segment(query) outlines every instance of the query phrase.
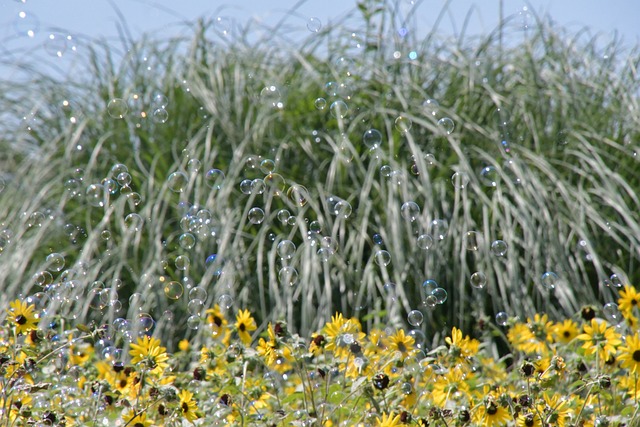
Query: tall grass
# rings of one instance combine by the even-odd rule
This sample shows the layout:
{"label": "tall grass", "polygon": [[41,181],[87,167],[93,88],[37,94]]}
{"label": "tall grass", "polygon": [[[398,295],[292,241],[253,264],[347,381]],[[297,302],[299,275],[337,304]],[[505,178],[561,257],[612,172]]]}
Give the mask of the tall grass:
{"label": "tall grass", "polygon": [[[467,327],[498,312],[525,317],[542,310],[554,316],[578,311],[584,305],[612,302],[621,283],[638,281],[639,240],[637,155],[640,126],[636,51],[616,42],[605,46],[584,33],[572,34],[539,16],[525,34],[508,20],[488,36],[443,38],[434,32],[421,39],[398,33],[407,23],[394,3],[367,1],[345,21],[300,39],[284,22],[274,29],[251,26],[229,29],[216,20],[192,23],[185,38],[145,37],[136,42],[123,34],[120,47],[104,42],[92,46],[83,79],[54,80],[40,74],[28,83],[2,82],[2,110],[19,105],[28,111],[17,114],[0,137],[5,188],[0,194],[0,215],[3,231],[0,259],[1,301],[28,295],[52,316],[110,323],[119,317],[129,319],[132,329],[140,312],[151,313],[159,330],[197,333],[198,303],[189,305],[189,291],[195,287],[206,289],[205,308],[217,303],[250,308],[262,324],[278,318],[303,334],[319,328],[336,310],[372,322],[403,323],[411,310],[422,310],[427,320],[419,327],[432,336],[445,325]],[[447,300],[431,308],[423,281],[434,279],[447,293]],[[265,180],[265,192],[242,193],[240,183],[244,180]],[[377,128],[383,141],[373,150],[362,141],[364,132]],[[176,300],[166,297],[166,284],[179,281],[185,292]],[[122,119],[114,118],[113,101],[121,98],[129,107]],[[224,172],[225,178],[211,186],[206,173],[214,168]],[[46,257],[54,252],[65,256],[64,267],[47,264]],[[277,247],[288,240],[297,247],[288,260]],[[104,179],[114,180],[113,192],[92,193],[94,184],[112,185]],[[482,290],[470,284],[475,271],[487,276]],[[264,220],[254,224],[249,213],[254,207],[264,210]],[[490,246],[499,239],[509,246],[501,257]],[[176,267],[176,257],[187,256],[191,264],[183,271]],[[196,237],[194,247],[179,242],[186,232]],[[184,172],[185,182],[167,181],[173,172]],[[420,212],[402,210],[406,202],[416,202]],[[456,127],[449,133],[441,120],[449,118]],[[318,97],[326,100],[324,109],[315,108]],[[349,111],[333,109],[341,99]],[[418,246],[430,240],[429,250]],[[389,263],[380,262],[388,252]]]}

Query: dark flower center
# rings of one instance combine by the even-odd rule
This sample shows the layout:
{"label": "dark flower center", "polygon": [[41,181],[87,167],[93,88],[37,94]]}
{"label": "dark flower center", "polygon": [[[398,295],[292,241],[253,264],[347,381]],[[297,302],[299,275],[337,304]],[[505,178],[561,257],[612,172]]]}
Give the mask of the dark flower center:
{"label": "dark flower center", "polygon": [[182,411],[183,413],[187,413],[189,410],[189,404],[188,406],[187,402],[183,402],[181,406]]}
{"label": "dark flower center", "polygon": [[402,342],[398,342],[397,344],[398,352],[399,350],[402,354],[403,353],[407,352],[407,349],[404,343]]}
{"label": "dark flower center", "polygon": [[633,360],[636,362],[640,362],[640,350],[635,350],[632,355]]}
{"label": "dark flower center", "polygon": [[495,403],[490,403],[486,410],[486,413],[489,415],[494,415],[497,413],[498,409]]}
{"label": "dark flower center", "polygon": [[565,338],[569,338],[571,335],[571,333],[567,330],[566,329],[563,333],[563,335]]}
{"label": "dark flower center", "polygon": [[28,319],[23,315],[21,314],[17,316],[15,320],[18,325],[22,325],[26,324]]}
{"label": "dark flower center", "polygon": [[636,304],[637,306],[638,302],[635,298],[631,300],[631,305],[635,306]]}
{"label": "dark flower center", "polygon": [[246,325],[244,323],[240,323],[239,327],[237,328],[241,331],[244,332],[246,329]]}
{"label": "dark flower center", "polygon": [[213,317],[213,321],[218,327],[222,326],[222,319],[220,317],[216,316]]}

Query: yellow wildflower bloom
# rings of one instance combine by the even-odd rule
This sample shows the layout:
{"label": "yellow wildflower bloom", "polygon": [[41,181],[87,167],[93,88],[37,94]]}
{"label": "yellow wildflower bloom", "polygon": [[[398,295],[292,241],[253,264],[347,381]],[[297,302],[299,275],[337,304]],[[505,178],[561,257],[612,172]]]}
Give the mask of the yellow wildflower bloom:
{"label": "yellow wildflower bloom", "polygon": [[17,334],[25,333],[35,329],[37,329],[37,316],[34,312],[36,307],[32,304],[30,305],[17,299],[10,303],[10,307],[7,311],[8,315],[8,321],[15,326]]}
{"label": "yellow wildflower bloom", "polygon": [[640,336],[637,332],[633,335],[627,336],[625,339],[625,345],[619,348],[621,355],[620,353],[619,359],[621,362],[622,367],[629,369],[630,373],[634,374],[636,373],[640,373]]}
{"label": "yellow wildflower bloom", "polygon": [[239,311],[236,317],[236,322],[235,326],[239,336],[242,342],[246,345],[250,345],[252,340],[251,336],[249,332],[256,330],[257,328],[254,318],[250,314],[249,310],[239,310]]}
{"label": "yellow wildflower bloom", "polygon": [[610,356],[615,356],[617,346],[621,344],[620,334],[616,332],[613,327],[608,327],[607,322],[593,318],[590,324],[584,325],[584,332],[576,337],[584,342],[581,348],[585,349],[587,354],[598,354],[598,356],[603,362],[608,360]]}
{"label": "yellow wildflower bloom", "polygon": [[178,395],[180,400],[179,405],[180,411],[183,417],[192,423],[195,419],[199,418],[197,414],[197,405],[193,397],[193,393],[186,390],[182,390]]}
{"label": "yellow wildflower bloom", "polygon": [[159,375],[169,366],[167,362],[168,358],[165,347],[160,346],[160,339],[145,336],[138,339],[136,344],[131,344],[129,353],[132,357],[131,363],[135,365],[141,363],[146,364],[146,367],[150,368],[150,374]]}

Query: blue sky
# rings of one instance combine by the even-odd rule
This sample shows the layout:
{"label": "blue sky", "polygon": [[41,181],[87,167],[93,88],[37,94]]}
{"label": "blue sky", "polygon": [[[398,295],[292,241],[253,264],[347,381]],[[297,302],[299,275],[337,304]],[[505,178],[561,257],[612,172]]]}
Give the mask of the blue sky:
{"label": "blue sky", "polygon": [[[55,66],[63,68],[68,57],[78,53],[73,49],[81,50],[82,43],[94,37],[113,37],[117,36],[118,11],[124,16],[127,24],[134,36],[150,31],[168,36],[184,32],[184,26],[174,25],[182,21],[192,21],[200,17],[224,17],[232,22],[243,23],[250,19],[269,24],[273,24],[285,16],[297,3],[301,3],[295,12],[287,18],[287,26],[305,31],[309,18],[316,17],[324,24],[338,21],[356,6],[356,0],[310,0],[303,2],[288,0],[238,0],[234,1],[192,0],[3,0],[0,4],[0,57],[6,62],[27,60],[42,55]],[[527,2],[516,0],[503,0],[505,16],[514,16],[516,25],[524,25],[528,14],[533,10],[540,14],[549,14],[554,21],[574,31],[588,25],[592,34],[599,34],[605,40],[610,40],[614,31],[618,31],[628,45],[640,41],[640,0],[546,0]],[[444,33],[451,33],[461,28],[467,14],[471,10],[468,33],[480,33],[492,30],[498,24],[500,0],[451,0],[444,19],[439,28]],[[443,0],[423,0],[413,14],[421,31],[429,32],[445,3]],[[398,0],[400,7],[407,14],[411,8],[411,0]]]}

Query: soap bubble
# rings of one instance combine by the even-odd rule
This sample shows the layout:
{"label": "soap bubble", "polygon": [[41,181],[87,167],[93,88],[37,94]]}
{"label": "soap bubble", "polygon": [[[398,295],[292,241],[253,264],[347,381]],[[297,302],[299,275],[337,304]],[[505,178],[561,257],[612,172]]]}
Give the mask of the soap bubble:
{"label": "soap bubble", "polygon": [[500,312],[498,312],[495,316],[495,320],[498,325],[502,326],[506,326],[508,321],[508,316],[506,312],[502,311]]}
{"label": "soap bubble", "polygon": [[310,197],[307,188],[301,185],[293,184],[287,191],[287,197],[294,203],[300,207],[302,207],[306,205]]}
{"label": "soap bubble", "polygon": [[167,180],[169,189],[174,192],[180,193],[184,191],[187,187],[189,182],[189,178],[185,173],[181,172],[174,172],[169,175]]}
{"label": "soap bubble", "polygon": [[248,213],[248,217],[249,221],[253,224],[260,224],[264,221],[265,215],[264,211],[260,208],[258,207],[254,207],[250,209]]}
{"label": "soap bubble", "polygon": [[103,207],[105,204],[106,195],[104,186],[100,184],[92,184],[87,187],[85,193],[85,197],[87,201],[91,206],[98,207]]}
{"label": "soap bubble", "polygon": [[202,316],[205,310],[205,306],[203,301],[199,299],[190,299],[187,305],[188,312],[195,316]]}
{"label": "soap bubble", "polygon": [[496,256],[501,257],[505,256],[508,250],[508,246],[507,243],[502,240],[497,240],[491,243],[491,252]]}
{"label": "soap bubble", "polygon": [[319,18],[315,17],[311,17],[307,22],[307,26],[306,24],[308,30],[315,33],[319,32],[322,26],[321,20]]}
{"label": "soap bubble", "polygon": [[611,287],[612,286],[616,288],[622,288],[624,285],[623,279],[617,274],[612,274],[609,279],[611,283]]}
{"label": "soap bubble", "polygon": [[437,240],[443,240],[447,235],[449,226],[447,221],[443,219],[434,219],[430,225],[430,231],[431,236]]}
{"label": "soap bubble", "polygon": [[409,324],[417,327],[421,325],[423,321],[424,317],[421,311],[417,310],[413,310],[408,313],[407,319]]}
{"label": "soap bubble", "polygon": [[234,300],[232,296],[228,294],[222,294],[217,300],[218,304],[220,308],[226,310],[230,309],[233,305]]}
{"label": "soap bubble", "polygon": [[292,241],[288,240],[283,240],[279,242],[276,249],[279,256],[283,259],[291,259],[295,255],[296,249],[296,245]]}
{"label": "soap bubble", "polygon": [[396,128],[399,132],[404,133],[408,132],[411,128],[412,127],[412,123],[410,119],[408,117],[404,116],[400,116],[396,118],[394,123]]}
{"label": "soap bubble", "polygon": [[181,255],[176,257],[175,262],[176,269],[183,271],[188,269],[190,265],[190,260],[187,256],[183,255]]}
{"label": "soap bubble", "polygon": [[436,299],[437,304],[443,304],[447,299],[448,295],[445,289],[439,287],[434,289],[431,293]]}
{"label": "soap bubble", "polygon": [[176,281],[171,281],[166,283],[164,287],[164,292],[166,297],[172,300],[178,300],[182,296],[183,292],[183,288],[182,284]]}
{"label": "soap bubble", "polygon": [[135,213],[130,213],[125,217],[124,222],[125,228],[129,231],[134,231],[138,232],[142,229],[144,222],[143,218],[139,214]]}
{"label": "soap bubble", "polygon": [[[67,35],[59,34],[52,33],[48,35],[44,45],[45,51],[51,55],[60,58],[63,56],[67,49]],[[71,38],[69,35],[69,39]]]}
{"label": "soap bubble", "polygon": [[249,179],[245,179],[241,181],[240,185],[240,189],[243,194],[248,195],[252,193],[252,189],[253,181]]}
{"label": "soap bubble", "polygon": [[343,119],[348,115],[348,111],[349,109],[347,105],[344,101],[340,100],[335,100],[330,106],[330,110],[332,115],[337,118]]}
{"label": "soap bubble", "polygon": [[487,278],[485,274],[481,272],[476,272],[471,275],[470,279],[470,283],[474,288],[478,289],[482,289],[486,286],[487,282]]}
{"label": "soap bubble", "polygon": [[267,158],[263,159],[260,163],[260,170],[265,174],[269,174],[275,171],[276,169],[276,165],[274,160]]}
{"label": "soap bubble", "polygon": [[297,282],[298,278],[298,273],[296,269],[290,266],[286,266],[281,268],[278,274],[279,280],[282,285],[293,286]]}
{"label": "soap bubble", "polygon": [[271,85],[263,88],[260,93],[260,99],[262,103],[268,107],[278,109],[284,108],[284,104],[281,100],[281,95],[279,89],[275,85]]}
{"label": "soap bubble", "polygon": [[119,98],[111,99],[107,105],[107,111],[110,116],[115,119],[123,119],[126,115],[128,111],[128,107],[127,103],[123,100]]}
{"label": "soap bubble", "polygon": [[187,320],[187,325],[189,329],[194,330],[198,330],[202,322],[202,320],[199,316],[194,314],[194,315],[189,316]]}
{"label": "soap bubble", "polygon": [[374,244],[379,245],[383,245],[384,243],[384,241],[381,235],[376,233],[374,233],[372,237]]}
{"label": "soap bubble", "polygon": [[496,187],[500,179],[499,173],[497,171],[495,167],[491,166],[486,166],[481,170],[480,175],[480,180],[485,186],[490,187]]}
{"label": "soap bubble", "polygon": [[326,108],[327,102],[324,98],[320,97],[321,98],[317,98],[314,103],[316,109],[320,110],[324,110]]}
{"label": "soap bubble", "polygon": [[276,173],[270,173],[264,177],[264,183],[266,186],[274,196],[280,196],[283,194],[286,187],[286,182],[284,178],[280,174]]}
{"label": "soap bubble", "polygon": [[205,181],[208,187],[217,190],[221,189],[225,176],[225,175],[221,170],[217,169],[210,169],[205,176]]}
{"label": "soap bubble", "polygon": [[412,222],[418,219],[420,212],[420,208],[414,201],[410,201],[404,203],[401,207],[401,213],[405,220]]}
{"label": "soap bubble", "polygon": [[445,133],[449,135],[450,134],[454,131],[455,127],[453,120],[447,117],[445,117],[440,119],[437,123],[439,128]]}
{"label": "soap bubble", "polygon": [[251,192],[254,194],[263,194],[266,188],[266,185],[263,179],[258,178],[251,181]]}
{"label": "soap bubble", "polygon": [[385,250],[380,250],[375,253],[375,262],[380,266],[388,266],[391,262],[391,257],[389,252]]}
{"label": "soap bubble", "polygon": [[40,25],[38,18],[34,15],[30,13],[24,11],[20,11],[14,21],[14,28],[16,32],[19,36],[26,36],[30,38],[34,38],[37,32],[39,31]]}
{"label": "soap bubble", "polygon": [[433,309],[438,305],[437,298],[433,295],[429,295],[425,297],[425,298],[422,302],[423,305],[428,308]]}
{"label": "soap bubble", "polygon": [[543,286],[544,287],[548,289],[552,290],[555,288],[559,281],[559,277],[558,276],[555,272],[545,272],[541,277],[541,282]]}
{"label": "soap bubble", "polygon": [[427,234],[422,234],[418,236],[417,241],[417,247],[423,250],[429,250],[433,245],[433,239],[431,235]]}
{"label": "soap bubble", "polygon": [[50,271],[56,272],[60,272],[64,268],[65,264],[65,259],[63,255],[59,253],[52,253],[46,257],[46,269]]}
{"label": "soap bubble", "polygon": [[370,129],[365,131],[363,135],[363,143],[370,149],[372,149],[380,146],[382,142],[382,134],[378,130],[374,129]]}
{"label": "soap bubble", "polygon": [[480,247],[481,239],[481,234],[475,231],[468,231],[465,235],[465,248],[469,251],[478,251]]}
{"label": "soap bubble", "polygon": [[190,233],[183,233],[179,238],[179,244],[183,249],[187,249],[187,250],[191,249],[195,246],[196,242],[196,239],[194,235]]}
{"label": "soap bubble", "polygon": [[439,102],[434,99],[427,99],[422,103],[423,110],[426,115],[436,116],[438,112],[439,108]]}
{"label": "soap bubble", "polygon": [[618,305],[612,302],[610,302],[603,305],[603,313],[606,319],[613,325],[617,325],[621,323],[624,319],[624,318],[619,310]]}
{"label": "soap bubble", "polygon": [[451,178],[451,181],[453,185],[456,189],[464,189],[468,184],[470,180],[469,176],[464,172],[462,172],[458,171],[453,174]]}
{"label": "soap bubble", "polygon": [[116,180],[120,186],[125,187],[130,185],[132,179],[131,175],[127,172],[123,172],[119,174],[118,174],[116,178]]}

